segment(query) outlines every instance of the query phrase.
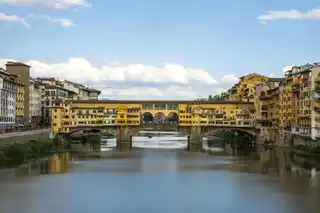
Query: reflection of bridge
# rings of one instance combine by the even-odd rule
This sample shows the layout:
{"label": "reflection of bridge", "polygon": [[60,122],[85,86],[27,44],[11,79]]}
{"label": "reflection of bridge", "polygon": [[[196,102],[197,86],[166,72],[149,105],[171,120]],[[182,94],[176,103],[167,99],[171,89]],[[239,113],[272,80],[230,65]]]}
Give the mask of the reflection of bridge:
{"label": "reflection of bridge", "polygon": [[131,146],[131,136],[138,132],[142,123],[161,122],[178,123],[178,130],[189,136],[189,143],[191,148],[195,150],[201,149],[202,145],[202,137],[205,135],[213,135],[220,131],[224,131],[229,130],[239,132],[244,132],[251,135],[256,135],[256,131],[254,127],[254,115],[255,111],[253,103],[229,101],[213,101],[209,102],[181,101],[113,101],[109,100],[103,101],[97,101],[93,100],[87,101],[72,100],[64,103],[56,102],[53,111],[52,134],[68,134],[85,130],[93,129],[110,132],[117,136],[117,143],[119,147],[128,148]]}

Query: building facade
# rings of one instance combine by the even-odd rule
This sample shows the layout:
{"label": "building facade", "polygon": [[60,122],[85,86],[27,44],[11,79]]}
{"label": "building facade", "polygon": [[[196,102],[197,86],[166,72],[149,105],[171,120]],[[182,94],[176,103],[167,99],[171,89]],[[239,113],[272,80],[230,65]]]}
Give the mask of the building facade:
{"label": "building facade", "polygon": [[268,77],[264,76],[254,73],[247,75],[240,78],[239,77],[239,81],[240,82],[235,85],[229,90],[228,91],[230,100],[234,100],[238,101],[249,102],[253,103],[255,99],[255,86],[268,81],[269,79]]}
{"label": "building facade", "polygon": [[[24,98],[23,99],[24,104],[23,105],[23,123],[24,125],[28,125],[29,121],[29,104],[30,90],[30,66],[27,65],[19,62],[7,62],[6,66],[6,70],[11,74],[15,75],[23,84],[24,89],[23,94]],[[21,90],[22,92],[22,87]]]}
{"label": "building facade", "polygon": [[29,98],[29,113],[30,111],[29,118],[29,124],[33,125],[31,126],[36,126],[40,125],[41,115],[41,89],[38,83],[36,82],[32,79],[30,79]]}
{"label": "building facade", "polygon": [[17,112],[17,107],[20,103],[19,94],[19,88],[23,86],[22,82],[20,82],[16,76],[9,73],[3,69],[0,68],[0,97],[1,101],[0,108],[0,132],[7,131],[10,129],[14,129],[19,123],[19,118]]}
{"label": "building facade", "polygon": [[312,139],[314,140],[320,138],[320,65],[316,63],[302,66],[296,66],[286,72],[283,79],[278,79],[278,82],[266,82],[256,86],[256,95],[255,104],[256,108],[257,128],[262,130],[265,136],[271,140],[273,138],[270,134],[271,130],[283,135],[284,134],[289,133]]}

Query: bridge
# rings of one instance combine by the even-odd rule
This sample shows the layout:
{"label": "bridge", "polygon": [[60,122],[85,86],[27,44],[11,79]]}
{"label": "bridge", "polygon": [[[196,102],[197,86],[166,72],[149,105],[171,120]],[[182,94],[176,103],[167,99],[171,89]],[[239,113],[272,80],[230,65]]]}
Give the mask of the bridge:
{"label": "bridge", "polygon": [[260,133],[255,128],[255,108],[253,103],[234,101],[208,101],[204,102],[190,101],[172,101],[146,100],[148,101],[137,100],[68,100],[64,102],[57,100],[52,107],[52,121],[51,136],[53,137],[58,134],[71,135],[88,131],[93,131],[108,132],[117,136],[117,147],[120,149],[129,149],[132,145],[132,136],[138,132],[144,123],[176,123],[178,131],[188,136],[190,150],[202,150],[202,137],[212,135],[222,131],[230,131],[241,132],[255,136]]}

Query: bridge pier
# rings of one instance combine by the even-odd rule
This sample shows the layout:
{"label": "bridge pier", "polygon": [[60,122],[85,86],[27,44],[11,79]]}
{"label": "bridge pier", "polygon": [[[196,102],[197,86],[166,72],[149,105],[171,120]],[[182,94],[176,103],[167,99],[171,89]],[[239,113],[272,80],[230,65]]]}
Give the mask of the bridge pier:
{"label": "bridge pier", "polygon": [[188,139],[188,150],[194,152],[198,152],[202,151],[203,147],[203,135],[201,131],[201,126],[191,126],[190,129]]}
{"label": "bridge pier", "polygon": [[116,134],[117,138],[116,144],[117,142],[117,149],[123,151],[124,151],[128,150],[132,148],[132,136],[136,133],[137,129],[138,128],[130,127],[124,127],[120,126],[122,127],[117,127],[117,131]]}

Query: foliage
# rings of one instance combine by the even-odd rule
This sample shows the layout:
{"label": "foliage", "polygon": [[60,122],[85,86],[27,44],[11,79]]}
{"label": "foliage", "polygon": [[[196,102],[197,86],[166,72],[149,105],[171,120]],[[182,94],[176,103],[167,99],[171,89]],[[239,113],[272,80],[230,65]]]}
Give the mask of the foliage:
{"label": "foliage", "polygon": [[217,94],[213,96],[211,95],[209,95],[208,99],[209,101],[214,100],[228,100],[229,96],[230,95],[226,92],[222,92],[219,94]]}
{"label": "foliage", "polygon": [[271,145],[275,143],[271,140],[269,140],[265,139],[264,141],[264,145]]}
{"label": "foliage", "polygon": [[52,150],[54,146],[54,142],[52,140],[48,140],[40,141],[31,140],[31,141],[24,143],[15,143],[5,147],[0,148],[0,166],[9,166],[18,165],[31,158],[33,158],[43,156],[47,154]]}
{"label": "foliage", "polygon": [[101,142],[101,136],[100,134],[90,133],[91,134],[87,134],[85,137],[85,141],[91,144],[92,145],[100,144]]}
{"label": "foliage", "polygon": [[295,145],[293,148],[293,149],[302,151],[307,153],[314,154],[320,154],[320,146],[315,147],[311,146],[308,146],[300,144],[301,145]]}
{"label": "foliage", "polygon": [[215,137],[218,137],[223,139],[228,140],[232,139],[234,135],[233,136],[233,132],[217,132],[219,133],[215,134]]}
{"label": "foliage", "polygon": [[114,135],[108,132],[103,132],[99,134],[102,136],[111,137],[115,136]]}
{"label": "foliage", "polygon": [[220,93],[215,95],[211,95],[211,94],[207,97],[209,98],[200,98],[196,100],[198,101],[225,101],[229,99],[229,94],[226,92],[222,92]]}

